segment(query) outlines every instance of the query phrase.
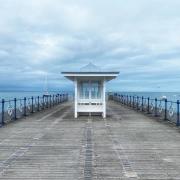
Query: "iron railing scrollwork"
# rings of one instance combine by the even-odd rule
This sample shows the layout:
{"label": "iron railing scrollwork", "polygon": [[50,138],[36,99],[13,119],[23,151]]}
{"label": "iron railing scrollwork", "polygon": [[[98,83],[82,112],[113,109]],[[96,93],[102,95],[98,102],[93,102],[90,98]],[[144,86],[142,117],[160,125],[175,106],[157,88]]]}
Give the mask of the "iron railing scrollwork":
{"label": "iron railing scrollwork", "polygon": [[41,111],[47,108],[50,108],[63,102],[68,101],[68,96],[67,92],[62,94],[48,95],[40,97],[40,96],[35,97],[31,97],[27,98],[28,97],[20,98],[16,98],[9,100],[2,99],[0,102],[0,126],[2,126],[10,121],[18,119],[29,115],[36,112]]}
{"label": "iron railing scrollwork", "polygon": [[153,99],[149,97],[147,97],[141,96],[143,97],[129,95],[125,95],[117,93],[114,93],[113,96],[113,100],[123,105],[128,106],[136,110],[141,111],[145,113],[151,114],[156,117],[158,117],[164,120],[168,120],[173,122],[176,123],[177,126],[180,126],[180,102],[179,100],[175,101],[177,102],[169,101],[166,99],[156,99],[158,98]]}

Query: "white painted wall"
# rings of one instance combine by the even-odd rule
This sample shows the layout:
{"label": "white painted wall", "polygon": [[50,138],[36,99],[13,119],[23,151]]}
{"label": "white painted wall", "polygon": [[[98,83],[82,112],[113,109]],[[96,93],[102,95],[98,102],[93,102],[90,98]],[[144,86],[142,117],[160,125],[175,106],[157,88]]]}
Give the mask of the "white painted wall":
{"label": "white painted wall", "polygon": [[[101,98],[96,99],[92,99],[91,94],[91,89],[90,87],[89,94],[89,99],[84,99],[80,98],[80,90],[81,86],[80,85],[80,81],[81,79],[76,78],[74,82],[75,82],[75,108],[74,117],[77,118],[79,112],[87,112],[91,113],[96,112],[102,113],[103,118],[106,118],[106,101],[105,90],[106,92],[105,83],[106,83],[105,79],[99,79],[97,80],[101,81],[100,91],[101,93]],[[93,81],[96,79],[92,78],[94,79],[89,78],[89,83],[90,83],[92,79]],[[88,79],[84,80],[87,81],[87,80]]]}
{"label": "white painted wall", "polygon": [[78,90],[78,85],[77,80],[76,78],[74,82],[75,84],[75,99],[74,104],[75,102],[74,107],[75,105],[74,117],[77,118],[78,117],[77,108],[77,102],[78,104],[77,100]]}
{"label": "white painted wall", "polygon": [[106,82],[104,78],[103,85],[103,118],[106,118],[106,93],[105,95],[106,91]]}

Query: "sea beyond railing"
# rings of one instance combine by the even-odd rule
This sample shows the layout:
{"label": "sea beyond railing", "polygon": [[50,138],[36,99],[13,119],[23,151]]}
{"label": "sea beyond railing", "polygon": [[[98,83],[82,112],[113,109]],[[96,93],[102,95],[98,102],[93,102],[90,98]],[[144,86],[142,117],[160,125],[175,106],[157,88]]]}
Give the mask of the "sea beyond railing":
{"label": "sea beyond railing", "polygon": [[175,101],[169,101],[169,100],[165,98],[160,99],[140,96],[135,96],[127,95],[116,93],[110,93],[109,95],[109,99],[113,100],[116,102],[129,107],[138,111],[140,111],[148,114],[163,120],[168,120],[174,123],[176,123],[176,126],[180,126],[180,102],[178,99],[175,103]]}
{"label": "sea beyond railing", "polygon": [[64,94],[56,94],[50,95],[36,96],[20,98],[16,98],[8,100],[4,99],[3,98],[0,102],[0,126],[2,126],[14,120],[20,119],[20,118],[28,116],[36,112],[38,112],[46,109],[51,108],[57,105],[66,101],[68,101],[68,94],[66,93],[62,93]]}

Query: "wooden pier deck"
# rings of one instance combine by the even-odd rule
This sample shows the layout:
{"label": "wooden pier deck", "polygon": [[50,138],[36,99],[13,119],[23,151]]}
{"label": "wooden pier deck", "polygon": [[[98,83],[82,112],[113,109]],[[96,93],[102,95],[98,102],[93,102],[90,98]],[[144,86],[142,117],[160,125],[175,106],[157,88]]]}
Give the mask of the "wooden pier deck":
{"label": "wooden pier deck", "polygon": [[108,116],[106,120],[99,117],[89,117],[83,116],[77,119],[73,119],[73,108],[71,103],[67,102],[51,109],[31,116],[26,118],[9,124],[0,129],[0,179],[15,179],[19,180],[41,179],[76,180],[80,179],[89,180],[103,180],[146,179],[180,179],[180,134],[179,129],[174,126],[167,123],[163,123],[139,113],[121,106],[113,102],[108,102],[107,112]]}

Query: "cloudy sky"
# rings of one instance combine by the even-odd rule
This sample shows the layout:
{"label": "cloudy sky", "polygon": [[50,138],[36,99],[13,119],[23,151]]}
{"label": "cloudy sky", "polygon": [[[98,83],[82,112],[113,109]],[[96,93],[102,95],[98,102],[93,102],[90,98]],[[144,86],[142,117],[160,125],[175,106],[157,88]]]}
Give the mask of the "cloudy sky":
{"label": "cloudy sky", "polygon": [[76,70],[90,62],[94,63],[106,70],[113,70],[120,71],[121,75],[115,80],[108,84],[108,90],[131,91],[180,91],[180,0],[75,0],[0,0],[0,90],[42,90],[46,73],[48,77],[49,86],[50,90],[66,89],[73,86],[70,82],[61,76],[60,72],[67,70]]}

